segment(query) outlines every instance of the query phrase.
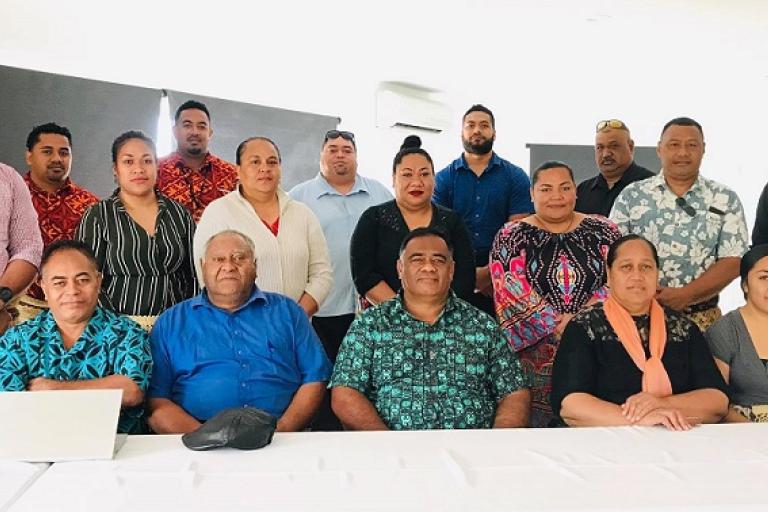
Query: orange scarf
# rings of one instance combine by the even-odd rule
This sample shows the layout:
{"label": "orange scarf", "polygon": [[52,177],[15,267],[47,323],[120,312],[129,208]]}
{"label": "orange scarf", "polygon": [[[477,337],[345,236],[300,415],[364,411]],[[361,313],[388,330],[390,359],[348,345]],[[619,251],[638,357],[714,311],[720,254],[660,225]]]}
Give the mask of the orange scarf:
{"label": "orange scarf", "polygon": [[672,395],[672,389],[669,377],[661,359],[663,355],[666,343],[666,331],[664,311],[657,301],[653,298],[650,308],[650,329],[649,340],[650,358],[646,359],[645,354],[637,327],[630,313],[610,296],[604,302],[603,307],[606,318],[616,333],[621,343],[636,365],[643,372],[642,383],[642,391],[652,394],[658,397],[664,397]]}

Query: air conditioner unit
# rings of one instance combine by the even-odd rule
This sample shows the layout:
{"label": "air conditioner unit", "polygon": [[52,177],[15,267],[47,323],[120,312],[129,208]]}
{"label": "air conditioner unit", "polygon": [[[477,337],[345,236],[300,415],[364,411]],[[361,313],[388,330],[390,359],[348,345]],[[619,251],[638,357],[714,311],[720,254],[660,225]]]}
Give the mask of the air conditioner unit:
{"label": "air conditioner unit", "polygon": [[440,102],[426,97],[419,91],[395,90],[385,88],[377,91],[376,106],[376,127],[403,127],[411,129],[422,130],[435,133],[439,133],[448,128],[452,120],[452,112],[447,106]]}

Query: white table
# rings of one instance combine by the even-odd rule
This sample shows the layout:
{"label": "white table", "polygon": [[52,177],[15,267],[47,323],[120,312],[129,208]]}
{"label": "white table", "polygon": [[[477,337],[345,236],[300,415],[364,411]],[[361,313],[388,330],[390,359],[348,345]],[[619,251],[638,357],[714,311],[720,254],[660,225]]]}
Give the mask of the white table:
{"label": "white table", "polygon": [[295,511],[384,510],[394,512],[417,510],[442,511],[560,510],[565,509],[665,509],[768,510],[768,426],[750,424],[703,426],[689,432],[672,432],[659,428],[638,427],[540,430],[276,434],[272,445],[261,450],[244,452],[229,449],[195,453],[184,448],[178,436],[131,436],[113,461],[57,463],[43,474],[16,503],[11,511],[186,511]]}
{"label": "white table", "polygon": [[4,511],[14,503],[35,480],[48,468],[49,464],[41,463],[27,463],[0,459],[0,512]]}

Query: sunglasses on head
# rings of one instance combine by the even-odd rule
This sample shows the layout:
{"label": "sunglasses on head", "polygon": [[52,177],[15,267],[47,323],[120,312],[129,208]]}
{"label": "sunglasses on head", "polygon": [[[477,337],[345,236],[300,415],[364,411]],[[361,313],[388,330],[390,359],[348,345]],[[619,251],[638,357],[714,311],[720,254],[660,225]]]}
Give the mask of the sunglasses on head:
{"label": "sunglasses on head", "polygon": [[335,139],[340,137],[347,141],[354,142],[355,137],[353,133],[349,131],[330,130],[326,132],[324,142]]}
{"label": "sunglasses on head", "polygon": [[691,205],[687,203],[686,199],[683,197],[678,197],[675,201],[676,205],[682,209],[685,213],[692,217],[695,217],[696,211]]}
{"label": "sunglasses on head", "polygon": [[599,132],[607,128],[616,129],[622,129],[626,130],[628,129],[625,124],[621,121],[616,119],[611,119],[607,120],[604,120],[597,123],[596,127],[596,131]]}

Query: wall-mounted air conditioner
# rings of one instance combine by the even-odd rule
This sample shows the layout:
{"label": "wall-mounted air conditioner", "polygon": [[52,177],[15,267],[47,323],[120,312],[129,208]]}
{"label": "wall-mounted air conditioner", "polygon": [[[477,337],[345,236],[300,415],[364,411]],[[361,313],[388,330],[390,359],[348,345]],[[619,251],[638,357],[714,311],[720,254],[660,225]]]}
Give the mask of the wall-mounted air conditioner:
{"label": "wall-mounted air conditioner", "polygon": [[430,132],[439,133],[448,128],[452,120],[452,112],[445,104],[431,98],[428,90],[417,87],[410,87],[398,84],[384,83],[376,92],[376,127],[402,127]]}

